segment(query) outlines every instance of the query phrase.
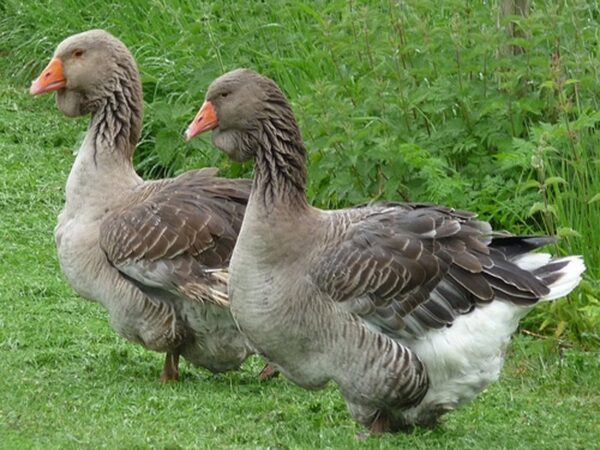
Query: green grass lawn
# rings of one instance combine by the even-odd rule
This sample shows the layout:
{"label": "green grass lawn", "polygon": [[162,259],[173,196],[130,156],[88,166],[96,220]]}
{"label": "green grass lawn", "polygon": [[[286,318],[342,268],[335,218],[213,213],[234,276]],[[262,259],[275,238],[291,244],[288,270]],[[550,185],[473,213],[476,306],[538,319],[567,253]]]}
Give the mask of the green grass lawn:
{"label": "green grass lawn", "polygon": [[111,330],[102,307],[78,298],[61,277],[53,241],[53,227],[64,196],[62,192],[78,140],[86,127],[86,119],[66,120],[55,108],[51,97],[29,98],[23,85],[11,84],[0,80],[0,222],[0,448],[12,449],[181,448],[454,448],[485,449],[600,448],[600,354],[556,346],[556,341],[517,336],[513,342],[502,378],[471,405],[450,415],[435,431],[420,430],[410,435],[390,435],[359,440],[355,436],[362,430],[350,419],[340,395],[333,386],[319,392],[303,391],[282,378],[260,384],[256,378],[262,361],[252,358],[239,372],[216,376],[184,364],[181,382],[163,385],[157,381],[163,357],[122,340]]}

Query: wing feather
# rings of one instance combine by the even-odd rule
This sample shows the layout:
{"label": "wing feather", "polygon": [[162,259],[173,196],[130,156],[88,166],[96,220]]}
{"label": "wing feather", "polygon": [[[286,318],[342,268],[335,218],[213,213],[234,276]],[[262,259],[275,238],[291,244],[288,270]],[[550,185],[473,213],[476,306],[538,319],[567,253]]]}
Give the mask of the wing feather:
{"label": "wing feather", "polygon": [[503,235],[496,238],[489,223],[475,220],[475,214],[427,204],[405,204],[388,202],[339,211],[328,216],[332,222],[328,229],[337,234],[329,242],[311,275],[314,283],[334,301],[389,334],[418,336],[430,330],[452,325],[457,316],[471,312],[478,305],[499,299],[520,304],[532,304],[548,293],[547,281],[534,273],[520,268],[508,259],[551,241],[545,237],[525,238]]}
{"label": "wing feather", "polygon": [[100,228],[100,244],[110,262],[119,270],[143,285],[177,292],[182,296],[204,301],[226,302],[226,293],[213,287],[222,284],[221,273],[226,271],[241,225],[251,185],[250,180],[232,180],[216,177],[214,170],[201,170],[189,172],[177,178],[146,183],[133,194],[128,207],[115,212],[104,220]]}

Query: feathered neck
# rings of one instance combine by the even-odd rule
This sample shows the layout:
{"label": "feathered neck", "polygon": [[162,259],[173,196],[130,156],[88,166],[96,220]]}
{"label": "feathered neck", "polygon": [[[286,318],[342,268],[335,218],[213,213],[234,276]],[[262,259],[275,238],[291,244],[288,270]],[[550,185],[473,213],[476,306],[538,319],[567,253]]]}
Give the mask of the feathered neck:
{"label": "feathered neck", "polygon": [[93,112],[88,131],[94,150],[94,160],[97,165],[100,156],[118,160],[132,164],[133,153],[140,138],[143,112],[143,106],[142,91],[138,73],[134,66],[117,63],[117,69],[113,78],[100,88],[88,102],[87,109]]}
{"label": "feathered neck", "polygon": [[256,162],[252,196],[258,199],[268,213],[280,206],[298,209],[303,209],[308,207],[305,193],[307,177],[306,166],[306,152],[297,123],[290,108],[287,104],[282,114],[265,118],[260,121],[255,145],[256,151]]}
{"label": "feathered neck", "polygon": [[92,116],[84,142],[80,148],[70,173],[65,190],[66,200],[65,209],[67,218],[83,214],[84,211],[102,214],[108,205],[123,202],[123,194],[143,181],[135,172],[132,159],[135,148],[140,136],[142,119],[142,94],[137,70],[120,67],[117,73],[85,98],[79,99],[82,110],[91,112]]}

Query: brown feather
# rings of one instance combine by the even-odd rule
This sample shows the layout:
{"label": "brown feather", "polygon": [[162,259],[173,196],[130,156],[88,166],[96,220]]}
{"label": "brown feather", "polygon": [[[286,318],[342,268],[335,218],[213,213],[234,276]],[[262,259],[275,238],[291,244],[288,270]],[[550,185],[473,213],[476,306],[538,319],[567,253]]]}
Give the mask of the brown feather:
{"label": "brown feather", "polygon": [[[100,244],[112,264],[134,278],[139,277],[150,280],[162,280],[183,295],[193,298],[208,298],[211,292],[216,295],[215,302],[222,304],[226,302],[212,290],[205,274],[206,269],[227,267],[241,225],[250,187],[250,180],[231,180],[214,177],[215,169],[202,169],[197,171],[188,172],[178,178],[149,183],[133,194],[126,210],[115,212],[102,223],[100,231]],[[150,262],[161,262],[160,266],[150,264]]]}
{"label": "brown feather", "polygon": [[[343,231],[337,242],[341,243],[325,253],[330,259],[315,265],[320,268],[320,274],[313,274],[317,284],[326,288],[331,298],[344,303],[345,308],[391,334],[421,333],[426,330],[451,325],[457,315],[469,313],[477,304],[493,301],[496,297],[519,304],[529,304],[547,293],[546,281],[508,261],[500,249],[491,246],[491,227],[485,222],[473,220],[474,214],[431,205],[386,203],[365,205],[341,212],[338,225]],[[516,237],[502,241],[505,246],[513,243],[521,248],[524,244]]]}

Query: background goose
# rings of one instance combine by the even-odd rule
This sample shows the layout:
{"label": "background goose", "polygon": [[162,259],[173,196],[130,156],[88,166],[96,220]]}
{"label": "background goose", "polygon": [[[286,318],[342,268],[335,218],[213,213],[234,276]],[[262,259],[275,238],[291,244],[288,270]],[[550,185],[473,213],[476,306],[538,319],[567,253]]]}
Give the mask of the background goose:
{"label": "background goose", "polygon": [[547,255],[528,252],[553,240],[547,237],[496,236],[488,223],[475,220],[473,214],[439,206],[422,204],[382,203],[335,211],[313,209],[306,201],[305,149],[294,115],[285,96],[274,82],[250,70],[241,69],[225,74],[210,85],[205,102],[187,131],[187,138],[212,129],[213,144],[234,159],[256,159],[254,183],[240,234],[231,262],[230,299],[234,316],[254,347],[273,362],[288,377],[305,388],[320,388],[331,379],[337,383],[354,418],[375,432],[402,430],[415,425],[433,426],[441,415],[467,402],[498,378],[504,350],[521,317],[540,301],[556,299],[569,293],[579,282],[585,266],[579,256],[554,259]]}
{"label": "background goose", "polygon": [[34,94],[57,91],[57,106],[68,116],[92,115],[90,124],[67,181],[65,206],[59,216],[55,234],[60,265],[69,283],[81,296],[101,303],[108,310],[112,326],[119,334],[152,350],[167,353],[161,377],[162,381],[178,379],[178,359],[181,354],[192,363],[216,372],[237,368],[249,353],[247,341],[239,332],[230,314],[227,295],[228,264],[242,220],[250,187],[250,181],[217,178],[215,169],[195,170],[172,179],[145,182],[135,172],[132,162],[134,150],[140,136],[143,104],[139,75],[134,59],[123,43],[105,31],[94,30],[70,36],[58,46],[50,63],[32,84],[30,92]]}

